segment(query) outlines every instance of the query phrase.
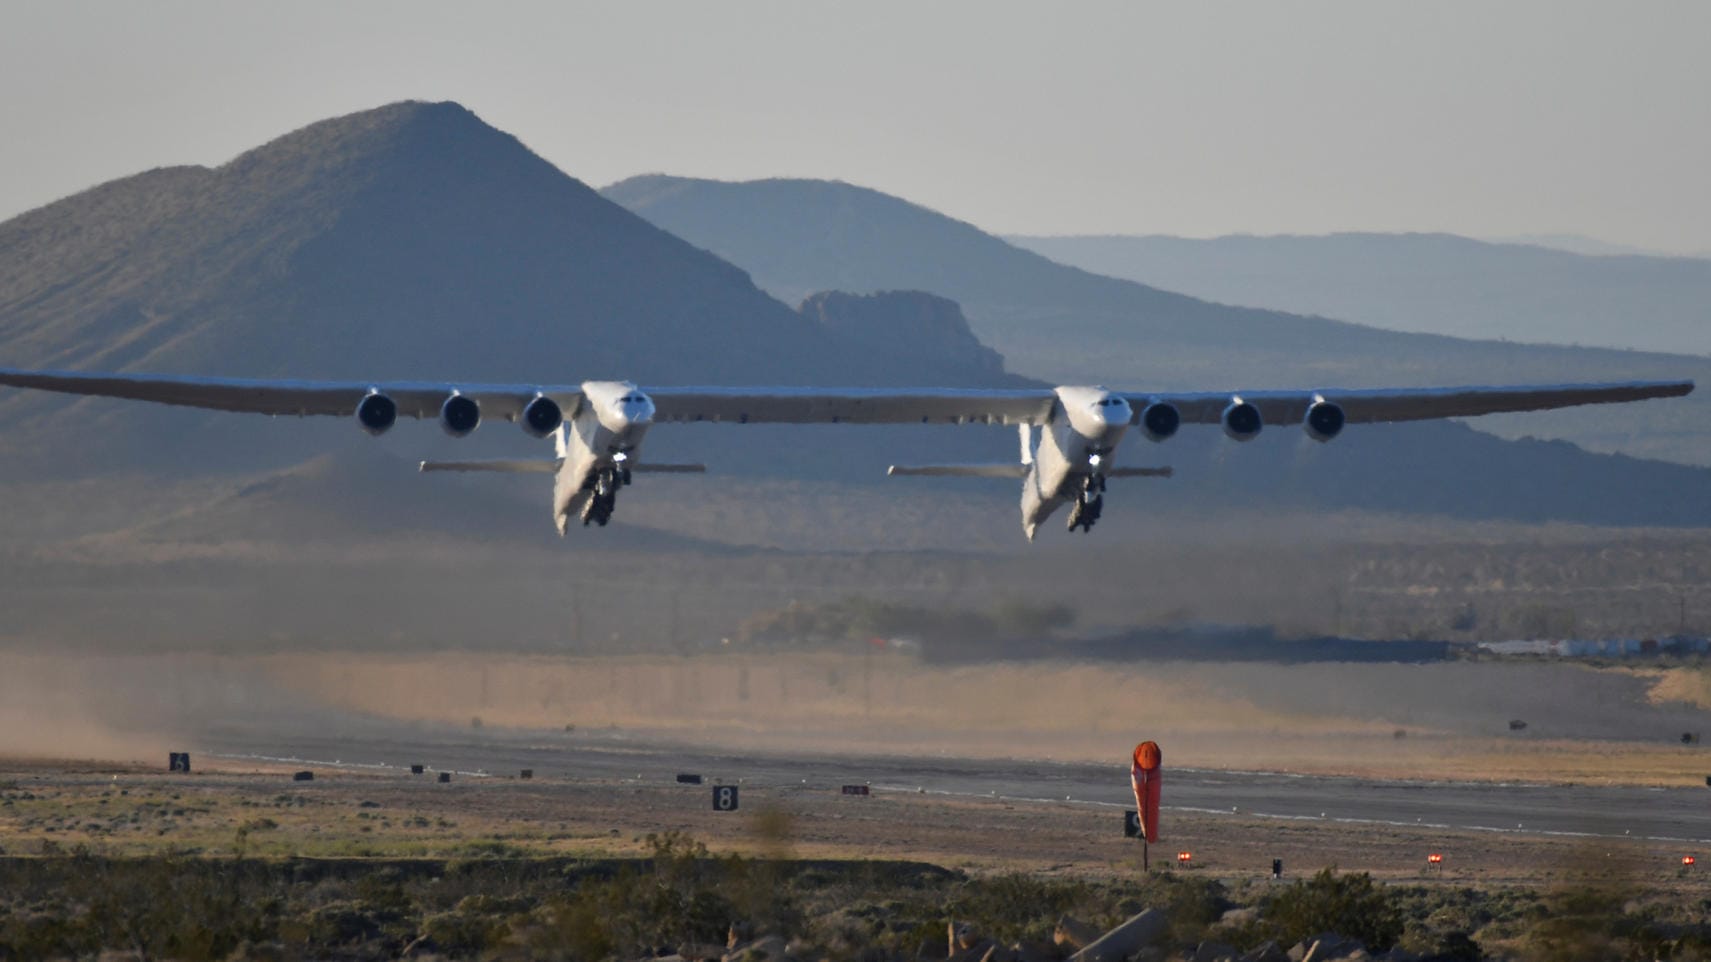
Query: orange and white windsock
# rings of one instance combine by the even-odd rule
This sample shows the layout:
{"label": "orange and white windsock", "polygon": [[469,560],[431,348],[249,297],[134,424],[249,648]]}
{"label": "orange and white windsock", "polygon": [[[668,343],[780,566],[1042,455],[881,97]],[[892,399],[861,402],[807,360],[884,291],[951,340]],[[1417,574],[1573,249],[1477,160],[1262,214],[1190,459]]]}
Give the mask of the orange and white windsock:
{"label": "orange and white windsock", "polygon": [[1156,843],[1159,839],[1159,813],[1161,792],[1162,754],[1156,742],[1146,741],[1135,746],[1131,771],[1131,781],[1142,830],[1142,835],[1148,843]]}

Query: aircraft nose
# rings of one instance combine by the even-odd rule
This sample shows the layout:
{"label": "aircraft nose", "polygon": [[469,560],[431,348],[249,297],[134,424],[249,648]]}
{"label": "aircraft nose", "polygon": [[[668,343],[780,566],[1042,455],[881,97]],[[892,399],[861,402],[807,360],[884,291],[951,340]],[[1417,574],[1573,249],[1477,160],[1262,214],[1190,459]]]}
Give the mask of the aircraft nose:
{"label": "aircraft nose", "polygon": [[613,407],[616,418],[626,426],[646,425],[651,423],[654,417],[655,409],[653,402],[643,394],[633,393],[620,398]]}

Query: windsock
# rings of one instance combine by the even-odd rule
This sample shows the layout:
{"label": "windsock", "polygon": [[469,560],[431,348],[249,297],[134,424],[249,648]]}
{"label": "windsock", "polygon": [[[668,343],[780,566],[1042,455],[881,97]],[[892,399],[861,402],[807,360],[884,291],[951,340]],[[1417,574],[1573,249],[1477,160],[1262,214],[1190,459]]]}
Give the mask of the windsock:
{"label": "windsock", "polygon": [[1161,774],[1162,756],[1159,746],[1154,741],[1145,741],[1134,747],[1131,780],[1143,836],[1148,843],[1156,843],[1159,839],[1159,815],[1161,791]]}

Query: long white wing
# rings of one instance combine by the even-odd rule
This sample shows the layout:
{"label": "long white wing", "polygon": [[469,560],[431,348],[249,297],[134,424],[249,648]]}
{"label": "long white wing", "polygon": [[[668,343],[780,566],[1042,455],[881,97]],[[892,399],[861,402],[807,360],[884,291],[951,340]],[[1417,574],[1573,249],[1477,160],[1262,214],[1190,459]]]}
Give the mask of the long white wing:
{"label": "long white wing", "polygon": [[[380,390],[397,402],[399,416],[434,418],[446,398],[454,391],[477,400],[486,419],[516,419],[531,399],[544,393],[572,417],[584,397],[578,386],[492,385],[445,382],[327,382],[107,374],[0,369],[0,385],[271,415],[350,415],[365,394]],[[702,387],[649,389],[657,421],[764,423],[949,423],[1042,424],[1048,420],[1058,398],[1051,389],[887,389]],[[1312,403],[1321,399],[1341,405],[1349,422],[1401,421],[1535,410],[1686,395],[1694,388],[1690,381],[1545,386],[1230,392],[1184,394],[1123,392],[1138,414],[1153,400],[1174,404],[1185,423],[1215,424],[1235,396],[1257,405],[1266,424],[1299,423]]]}
{"label": "long white wing", "polygon": [[531,400],[542,393],[557,402],[567,417],[572,416],[583,395],[580,387],[410,382],[331,382],[236,379],[0,369],[0,384],[80,395],[111,397],[218,410],[288,416],[326,415],[350,416],[364,396],[377,390],[395,400],[400,417],[429,418],[438,416],[442,403],[454,392],[474,398],[486,418],[516,419]]}
{"label": "long white wing", "polygon": [[1349,423],[1405,421],[1551,409],[1590,404],[1615,403],[1686,395],[1695,388],[1692,381],[1666,381],[1542,386],[1470,387],[1416,389],[1269,391],[1178,394],[1147,394],[1124,392],[1138,418],[1148,402],[1168,402],[1178,409],[1183,423],[1216,424],[1235,397],[1257,406],[1266,425],[1300,423],[1311,404],[1323,399],[1341,406]]}

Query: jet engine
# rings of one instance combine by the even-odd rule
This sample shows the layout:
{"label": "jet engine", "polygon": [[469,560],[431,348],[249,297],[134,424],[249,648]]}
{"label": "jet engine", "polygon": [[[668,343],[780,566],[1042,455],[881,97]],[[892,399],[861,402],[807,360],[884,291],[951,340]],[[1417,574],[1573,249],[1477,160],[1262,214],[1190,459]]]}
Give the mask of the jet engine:
{"label": "jet engine", "polygon": [[377,392],[371,392],[360,401],[355,410],[355,415],[360,427],[369,434],[377,436],[384,433],[392,427],[397,418],[397,405],[388,395]]}
{"label": "jet engine", "polygon": [[481,419],[479,404],[473,399],[463,395],[454,393],[447,398],[441,408],[440,419],[443,430],[450,436],[460,438],[466,436],[477,428]]}
{"label": "jet engine", "polygon": [[1308,409],[1303,422],[1303,427],[1308,436],[1316,441],[1326,442],[1334,438],[1341,432],[1346,420],[1344,412],[1338,405],[1321,399],[1312,404]]}
{"label": "jet engine", "polygon": [[1223,430],[1227,437],[1240,442],[1250,441],[1259,434],[1263,426],[1263,419],[1256,405],[1241,400],[1238,396],[1222,413],[1221,422]]}
{"label": "jet engine", "polygon": [[521,423],[525,431],[534,437],[543,438],[555,432],[563,421],[562,410],[558,404],[544,395],[538,395],[522,410]]}
{"label": "jet engine", "polygon": [[1161,402],[1153,402],[1146,405],[1142,410],[1139,423],[1145,437],[1152,442],[1161,442],[1173,436],[1180,426],[1181,420],[1179,411],[1172,404]]}

